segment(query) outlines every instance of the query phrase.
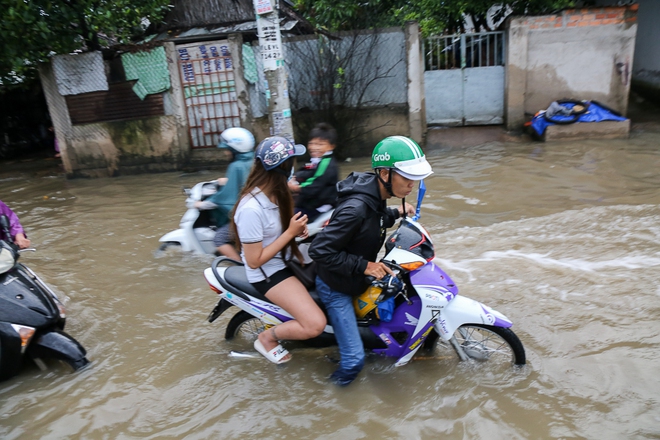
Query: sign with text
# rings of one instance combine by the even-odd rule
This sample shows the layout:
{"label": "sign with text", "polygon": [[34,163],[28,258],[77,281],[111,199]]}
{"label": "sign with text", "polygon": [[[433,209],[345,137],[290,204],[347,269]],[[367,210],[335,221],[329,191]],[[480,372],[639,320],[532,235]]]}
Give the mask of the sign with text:
{"label": "sign with text", "polygon": [[257,20],[260,49],[263,65],[265,71],[274,70],[283,65],[283,57],[281,37],[279,26],[279,22],[277,21],[276,14],[272,14],[274,21],[269,20],[270,17],[263,17],[259,16]]}
{"label": "sign with text", "polygon": [[224,40],[219,42],[185,45],[177,46],[177,51],[181,73],[183,83],[195,83],[197,75],[204,75],[208,76],[222,72],[233,71],[233,66],[227,42]]}
{"label": "sign with text", "polygon": [[273,8],[270,0],[254,0],[254,5],[256,13],[259,15],[268,13],[273,12]]}

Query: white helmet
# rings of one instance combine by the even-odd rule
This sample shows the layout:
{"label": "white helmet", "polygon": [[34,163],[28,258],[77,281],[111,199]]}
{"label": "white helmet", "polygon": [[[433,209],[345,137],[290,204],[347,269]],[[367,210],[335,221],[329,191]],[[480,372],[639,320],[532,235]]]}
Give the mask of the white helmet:
{"label": "white helmet", "polygon": [[241,127],[232,127],[234,128],[229,128],[223,131],[220,136],[221,139],[218,148],[230,148],[239,153],[245,153],[253,150],[255,145],[255,139],[251,132]]}

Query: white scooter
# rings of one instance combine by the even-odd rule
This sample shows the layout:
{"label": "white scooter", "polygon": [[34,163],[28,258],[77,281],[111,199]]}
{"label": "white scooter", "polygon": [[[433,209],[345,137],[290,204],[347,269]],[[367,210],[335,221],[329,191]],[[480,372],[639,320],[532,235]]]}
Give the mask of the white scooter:
{"label": "white scooter", "polygon": [[171,246],[179,246],[184,251],[190,251],[201,254],[216,254],[216,248],[213,242],[215,234],[215,225],[211,218],[211,211],[200,210],[194,207],[195,202],[204,200],[216,193],[220,186],[217,180],[200,182],[190,188],[183,188],[183,192],[187,195],[186,204],[187,210],[182,217],[179,225],[179,229],[169,232],[158,239],[161,243],[159,250],[164,250]]}
{"label": "white scooter", "polygon": [[[182,188],[187,197],[186,202],[187,210],[181,219],[178,229],[167,233],[158,240],[161,244],[158,250],[162,251],[172,246],[179,246],[184,251],[191,251],[195,253],[216,255],[216,247],[213,242],[215,234],[215,224],[211,217],[211,211],[201,210],[194,207],[195,202],[205,200],[219,190],[220,186],[217,180],[196,183],[192,188]],[[309,237],[312,237],[323,228],[332,215],[333,209],[318,216],[314,221],[308,224]]]}

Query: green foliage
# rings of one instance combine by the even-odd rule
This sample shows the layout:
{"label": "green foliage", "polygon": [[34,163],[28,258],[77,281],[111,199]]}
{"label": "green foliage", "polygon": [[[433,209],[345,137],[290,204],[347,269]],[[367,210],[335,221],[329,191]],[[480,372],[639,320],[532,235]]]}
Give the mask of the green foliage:
{"label": "green foliage", "polygon": [[475,0],[381,0],[362,2],[351,0],[295,0],[296,9],[312,23],[322,29],[336,31],[403,25],[406,21],[413,20],[419,22],[423,33],[427,35],[432,34],[461,32],[463,28],[464,16],[469,16],[477,26],[486,24],[486,13],[494,5],[509,6],[515,15],[534,15],[552,12],[575,5],[575,0],[525,0],[509,1]]}
{"label": "green foliage", "polygon": [[169,8],[169,0],[0,0],[0,80],[5,85],[17,81],[21,77],[34,75],[37,63],[45,60],[51,55],[68,53],[81,49],[96,50],[108,45],[108,41],[126,43],[143,32],[141,24],[144,17],[154,24],[160,21]]}

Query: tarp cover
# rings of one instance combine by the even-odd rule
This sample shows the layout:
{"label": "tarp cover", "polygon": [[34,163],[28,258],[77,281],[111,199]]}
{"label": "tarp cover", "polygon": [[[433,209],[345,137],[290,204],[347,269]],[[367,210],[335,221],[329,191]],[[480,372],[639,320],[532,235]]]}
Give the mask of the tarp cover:
{"label": "tarp cover", "polygon": [[[608,121],[625,121],[626,117],[623,117],[602,105],[594,101],[590,101],[589,106],[586,112],[579,116],[575,123]],[[557,124],[544,118],[544,112],[540,112],[531,120],[531,126],[538,135],[542,136],[548,126]],[[553,115],[552,119],[558,121],[568,121],[573,120],[574,116]],[[570,103],[563,104],[563,106],[571,108],[576,104]]]}
{"label": "tarp cover", "polygon": [[170,88],[170,78],[165,51],[162,46],[149,51],[122,54],[121,57],[127,80],[138,80],[133,87],[134,91],[142,101],[147,95],[163,92]]}
{"label": "tarp cover", "polygon": [[104,66],[103,56],[101,52],[95,51],[73,55],[57,55],[52,58],[52,63],[58,91],[62,96],[75,95],[99,91],[106,91],[109,89]]}

